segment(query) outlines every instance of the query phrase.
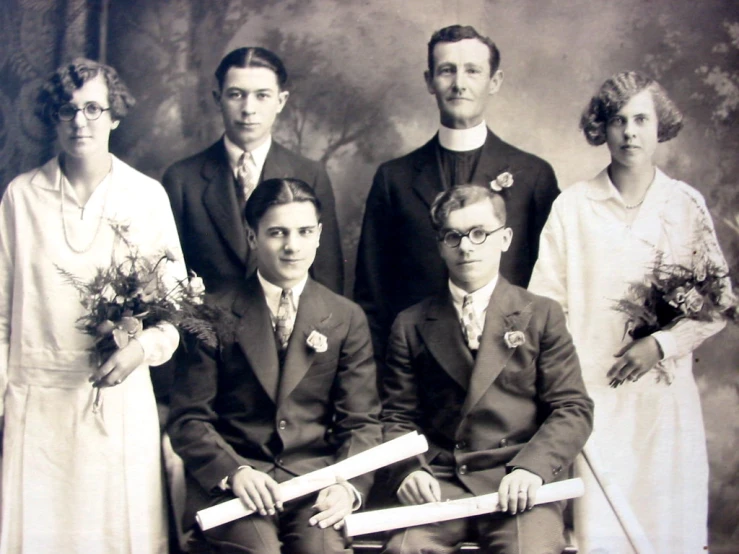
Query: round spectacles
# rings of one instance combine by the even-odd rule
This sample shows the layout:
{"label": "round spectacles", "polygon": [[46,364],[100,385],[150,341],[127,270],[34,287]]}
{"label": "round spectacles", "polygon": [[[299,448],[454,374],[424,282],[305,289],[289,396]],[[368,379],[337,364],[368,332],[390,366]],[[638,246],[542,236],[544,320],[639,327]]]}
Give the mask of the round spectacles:
{"label": "round spectacles", "polygon": [[473,245],[478,245],[482,244],[486,241],[487,237],[495,233],[500,230],[505,228],[505,224],[491,231],[487,231],[484,229],[476,226],[465,233],[460,233],[459,231],[451,230],[444,233],[439,239],[446,247],[455,248],[459,246],[463,238],[466,236]]}
{"label": "round spectacles", "polygon": [[110,110],[112,108],[104,108],[94,102],[90,102],[85,104],[82,108],[78,108],[72,104],[63,104],[56,112],[57,118],[61,121],[72,121],[76,116],[77,112],[81,111],[87,120],[96,120],[101,116],[103,112]]}

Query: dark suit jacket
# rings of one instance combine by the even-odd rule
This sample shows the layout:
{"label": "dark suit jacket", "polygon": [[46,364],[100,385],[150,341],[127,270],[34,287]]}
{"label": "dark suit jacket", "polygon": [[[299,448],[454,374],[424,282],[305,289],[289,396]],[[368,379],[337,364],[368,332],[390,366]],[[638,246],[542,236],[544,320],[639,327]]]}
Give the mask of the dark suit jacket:
{"label": "dark suit jacket", "polygon": [[[438,253],[438,242],[430,224],[429,209],[436,195],[444,190],[437,162],[438,135],[421,148],[402,157],[382,164],[377,171],[367,200],[357,258],[354,298],[365,310],[372,330],[376,356],[382,358],[391,323],[400,311],[443,289],[447,281],[447,269]],[[500,273],[514,284],[527,287],[538,254],[539,236],[549,214],[552,203],[559,193],[554,172],[549,164],[504,142],[489,130],[472,182],[487,184],[506,170],[513,175],[514,185],[503,192],[508,212],[507,225],[514,230],[510,249],[502,256]]]}
{"label": "dark suit jacket", "polygon": [[[249,260],[248,246],[236,195],[233,175],[222,138],[206,150],[172,165],[164,174],[162,183],[170,199],[187,266],[202,277],[208,291],[216,291],[230,281],[242,281],[254,269],[253,260]],[[322,226],[321,246],[310,273],[315,279],[339,294],[343,294],[343,259],[333,191],[326,171],[319,163],[297,155],[273,141],[265,162],[260,181],[272,178],[299,178],[313,187],[322,205]]]}
{"label": "dark suit jacket", "polygon": [[[479,352],[474,360],[464,341],[457,315],[448,290],[423,301],[400,314],[393,326],[388,346],[388,373],[384,379],[382,420],[386,441],[413,430],[426,434],[430,448],[420,459],[392,466],[391,485],[396,488],[410,472],[423,468],[430,472],[432,463],[451,466],[464,486],[477,495],[495,492],[505,474],[515,465],[541,476],[545,483],[565,477],[566,469],[584,445],[592,429],[593,403],[586,393],[577,356],[561,308],[556,302],[511,285],[501,277],[493,293],[487,312]],[[506,331],[523,331],[526,343],[510,349],[503,340]]]}
{"label": "dark suit jacket", "polygon": [[[214,301],[233,314],[230,331],[219,328],[220,347],[216,352],[201,346],[190,349],[188,362],[179,367],[173,388],[168,431],[175,451],[183,458],[188,476],[187,518],[192,518],[197,510],[234,496],[218,489],[219,482],[241,465],[248,465],[272,475],[279,482],[329,465],[379,444],[381,439],[375,369],[369,332],[365,316],[357,305],[309,279],[300,298],[296,321],[281,372],[268,308],[258,278],[254,275],[239,287],[229,287],[217,295]],[[327,337],[328,350],[318,354],[307,345],[306,338],[315,330]],[[372,474],[351,481],[365,495],[372,482]]]}

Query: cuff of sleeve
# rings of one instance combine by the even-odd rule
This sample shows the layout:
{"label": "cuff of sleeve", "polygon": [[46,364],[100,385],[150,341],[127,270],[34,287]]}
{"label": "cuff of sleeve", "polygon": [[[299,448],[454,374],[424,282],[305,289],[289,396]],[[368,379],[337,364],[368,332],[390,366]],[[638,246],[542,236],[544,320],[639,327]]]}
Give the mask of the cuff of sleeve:
{"label": "cuff of sleeve", "polygon": [[179,334],[174,326],[168,323],[162,323],[162,324],[146,329],[135,338],[141,345],[144,351],[144,364],[151,366],[156,366],[165,363],[172,355],[176,349],[179,342]]}
{"label": "cuff of sleeve", "polygon": [[354,499],[352,506],[352,512],[357,511],[362,505],[362,498],[361,494],[351,483],[344,481],[336,483],[344,487],[353,495]]}
{"label": "cuff of sleeve", "polygon": [[657,342],[662,354],[662,359],[666,359],[677,355],[677,344],[674,336],[669,331],[657,331],[651,335]]}
{"label": "cuff of sleeve", "polygon": [[239,470],[250,467],[252,467],[248,465],[240,465],[233,471],[228,475],[223,478],[218,484],[218,489],[225,491],[231,490],[230,482],[232,478]]}

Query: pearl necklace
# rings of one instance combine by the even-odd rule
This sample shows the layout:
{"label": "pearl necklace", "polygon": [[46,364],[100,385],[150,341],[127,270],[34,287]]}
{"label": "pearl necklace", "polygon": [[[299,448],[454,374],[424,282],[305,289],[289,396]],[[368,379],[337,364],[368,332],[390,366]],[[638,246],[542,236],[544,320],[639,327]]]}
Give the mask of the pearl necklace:
{"label": "pearl necklace", "polygon": [[[110,192],[111,184],[109,184],[105,196],[95,232],[89,243],[84,248],[78,248],[73,245],[69,238],[64,210],[65,204],[65,181],[68,183],[60,167],[59,169],[60,175],[59,184],[61,196],[60,204],[63,234],[67,246],[76,254],[83,254],[88,252],[92,247],[96,240],[101,228],[105,213],[105,209],[107,205],[108,196]],[[81,211],[81,218],[84,213],[85,206],[80,206],[75,199],[77,206]],[[112,173],[112,167],[109,175]]]}
{"label": "pearl necklace", "polygon": [[624,208],[628,210],[632,210],[637,208],[641,206],[644,202],[651,186],[655,179],[653,179],[649,184],[646,189],[640,201],[635,204],[631,205],[624,203]]}

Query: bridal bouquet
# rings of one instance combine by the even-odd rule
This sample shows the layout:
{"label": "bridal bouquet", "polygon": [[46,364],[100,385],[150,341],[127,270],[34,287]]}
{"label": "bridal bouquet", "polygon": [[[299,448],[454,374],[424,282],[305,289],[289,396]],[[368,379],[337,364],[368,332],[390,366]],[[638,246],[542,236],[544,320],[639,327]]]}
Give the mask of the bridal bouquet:
{"label": "bridal bouquet", "polygon": [[[722,318],[735,321],[739,320],[736,304],[725,305],[724,300],[731,297],[725,289],[729,284],[727,271],[708,260],[703,260],[695,269],[678,264],[667,264],[658,259],[644,281],[631,283],[626,296],[615,303],[614,309],[625,314],[627,318],[625,332],[635,340],[648,336],[657,331],[667,329],[682,319],[687,319],[706,322]],[[672,378],[660,362],[655,368],[658,382],[664,380],[667,384],[671,383]]]}
{"label": "bridal bouquet", "polygon": [[90,352],[94,365],[101,365],[118,349],[125,346],[145,329],[163,322],[170,322],[182,333],[190,334],[211,347],[216,347],[217,341],[213,325],[218,316],[213,309],[203,303],[204,287],[201,279],[191,272],[188,278],[178,279],[173,276],[167,265],[179,261],[173,253],[167,251],[151,258],[142,256],[137,247],[127,239],[128,226],[112,223],[112,228],[127,250],[127,254],[122,261],[112,261],[110,266],[97,268],[95,275],[88,283],[61,268],[56,268],[78,292],[86,313],[77,320],[77,328],[94,339]]}

